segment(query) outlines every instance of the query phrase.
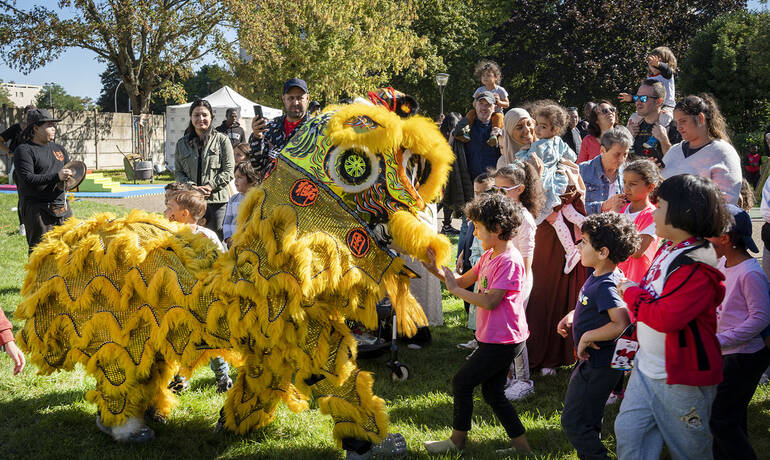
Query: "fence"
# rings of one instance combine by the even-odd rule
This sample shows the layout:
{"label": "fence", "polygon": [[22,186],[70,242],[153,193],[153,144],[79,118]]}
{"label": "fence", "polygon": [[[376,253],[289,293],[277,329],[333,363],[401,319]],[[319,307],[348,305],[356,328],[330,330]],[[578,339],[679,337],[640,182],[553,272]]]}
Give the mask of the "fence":
{"label": "fence", "polygon": [[[89,169],[123,169],[123,154],[136,153],[156,164],[164,165],[165,126],[166,122],[164,115],[134,115],[127,113],[55,111],[51,115],[62,120],[57,125],[57,132],[55,142],[63,146],[73,160],[84,161]],[[4,108],[0,110],[0,132],[22,119],[24,109]],[[7,175],[9,165],[7,156],[0,161],[0,174]]]}

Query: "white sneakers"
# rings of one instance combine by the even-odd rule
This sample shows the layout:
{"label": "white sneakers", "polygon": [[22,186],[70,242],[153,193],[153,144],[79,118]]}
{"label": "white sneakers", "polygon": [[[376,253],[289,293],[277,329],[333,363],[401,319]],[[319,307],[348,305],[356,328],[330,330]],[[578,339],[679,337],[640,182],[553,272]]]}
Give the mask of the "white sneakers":
{"label": "white sneakers", "polygon": [[478,343],[476,339],[475,338],[467,342],[458,344],[457,348],[461,349],[470,350],[474,350],[478,348]]}
{"label": "white sneakers", "polygon": [[514,380],[505,390],[505,396],[511,401],[515,401],[520,400],[534,393],[534,384],[532,380]]}
{"label": "white sneakers", "polygon": [[541,376],[554,376],[557,374],[556,369],[552,368],[542,368],[541,371]]}

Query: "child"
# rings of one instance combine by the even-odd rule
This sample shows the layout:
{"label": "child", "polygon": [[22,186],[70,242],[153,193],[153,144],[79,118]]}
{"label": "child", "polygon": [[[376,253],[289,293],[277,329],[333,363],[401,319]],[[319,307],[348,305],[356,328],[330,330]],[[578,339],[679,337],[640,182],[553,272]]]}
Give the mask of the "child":
{"label": "child", "polygon": [[15,375],[21,372],[25,366],[25,357],[19,348],[17,347],[12,330],[12,325],[5,315],[3,310],[0,308],[0,348],[6,352],[12,360],[14,364],[14,375]]}
{"label": "child", "polygon": [[[546,220],[552,225],[565,251],[565,260],[564,274],[571,273],[579,260],[580,254],[569,229],[562,217],[573,223],[579,227],[586,218],[569,203],[563,205],[560,196],[566,192],[568,185],[582,185],[577,166],[574,162],[577,156],[558,135],[563,131],[566,124],[566,110],[557,104],[547,103],[534,109],[536,125],[535,130],[538,139],[529,150],[523,150],[516,154],[517,159],[526,161],[531,159],[535,154],[543,163],[542,180],[546,195],[546,202],[539,216],[536,216],[536,223],[539,224]],[[560,209],[554,212],[554,208],[560,206]]]}
{"label": "child", "polygon": [[[479,239],[474,237],[474,226],[472,222],[468,226],[463,241],[458,242],[459,251],[456,270],[458,274],[463,274],[469,271],[479,260],[483,251]],[[482,173],[474,179],[474,197],[478,197],[485,193],[490,193],[494,191],[493,184],[493,178],[487,173]],[[475,332],[476,330],[476,306],[464,301],[468,315],[468,320],[467,327]],[[461,349],[475,350],[478,346],[475,337],[467,342],[458,344],[457,347]]]}
{"label": "child", "polygon": [[[454,410],[452,435],[448,439],[423,443],[429,453],[446,453],[461,450],[465,447],[468,432],[471,427],[474,388],[481,384],[483,398],[490,405],[511,439],[513,447],[497,452],[503,454],[526,454],[531,452],[525,434],[525,430],[514,408],[505,396],[504,391],[508,370],[513,359],[520,353],[529,334],[521,292],[525,281],[522,259],[511,241],[521,222],[521,205],[499,194],[484,194],[466,206],[467,217],[475,224],[475,233],[485,251],[478,263],[461,277],[456,277],[448,267],[443,267],[440,274],[431,252],[427,255],[433,263],[425,266],[445,282],[448,290],[455,295],[478,306],[476,337],[480,345],[453,378]],[[465,289],[476,282],[478,292],[472,292]]]}
{"label": "child", "polygon": [[[545,193],[542,186],[539,175],[532,164],[516,160],[514,162],[497,170],[492,176],[495,182],[495,187],[509,198],[521,204],[522,223],[512,241],[522,257],[524,265],[525,277],[525,282],[521,293],[525,310],[527,305],[533,282],[532,271],[532,258],[534,254],[535,240],[535,235],[537,228],[534,215],[539,215],[545,199]],[[521,399],[534,392],[534,386],[529,374],[529,365],[527,349],[525,345],[520,355],[516,357],[511,368],[511,374],[505,393],[507,398],[513,401]]]}
{"label": "child", "polygon": [[725,270],[726,297],[717,311],[717,337],[721,348],[723,363],[723,380],[718,386],[709,424],[714,437],[713,452],[715,459],[757,459],[756,455],[749,442],[747,428],[747,409],[761,377],[770,362],[770,353],[760,335],[770,322],[770,300],[768,279],[758,262],[747,251],[760,252],[752,238],[752,222],[747,212],[733,205],[727,205],[735,221],[729,232],[708,240],[714,245],[717,255],[726,258]]}
{"label": "child", "polygon": [[[206,201],[202,193],[196,190],[179,190],[166,193],[166,207],[164,214],[167,219],[188,225],[193,233],[201,233],[215,243],[221,252],[226,252],[226,248],[218,238],[215,232],[197,223],[204,216],[206,209]],[[223,392],[229,390],[234,384],[229,376],[229,364],[220,357],[212,357],[209,364],[215,375],[217,392]],[[185,378],[177,374],[169,385],[170,389],[177,393],[189,388],[189,384]]]}
{"label": "child", "polygon": [[234,154],[234,161],[236,165],[239,163],[249,160],[250,148],[249,144],[246,142],[242,142],[236,146],[233,150]]}
{"label": "child", "polygon": [[718,383],[722,380],[722,359],[716,332],[716,308],[723,300],[725,291],[724,276],[718,271],[716,252],[705,238],[719,236],[729,228],[730,220],[721,191],[711,180],[700,176],[684,174],[671,177],[660,185],[654,218],[657,236],[668,240],[658,251],[649,269],[638,286],[627,279],[617,287],[636,322],[636,330],[639,346],[633,371],[615,425],[618,458],[659,458],[664,441],[672,458],[712,458],[712,439],[708,424]]}
{"label": "child", "polygon": [[624,262],[620,263],[619,267],[626,278],[638,284],[648,270],[658,248],[658,241],[655,231],[655,225],[653,215],[656,206],[650,201],[650,197],[660,180],[660,176],[656,165],[651,160],[642,159],[626,164],[623,174],[623,190],[628,204],[622,209],[622,214],[634,224],[641,237],[641,244],[638,250]]}
{"label": "child", "polygon": [[557,325],[557,333],[566,338],[571,327],[579,361],[572,372],[566,393],[561,423],[567,437],[576,450],[579,458],[608,458],[607,451],[600,438],[605,402],[616,383],[623,375],[623,371],[611,367],[616,340],[630,323],[627,309],[618,294],[616,284],[622,279],[616,266],[635,252],[639,245],[640,239],[633,224],[615,212],[590,215],[582,225],[581,260],[583,265],[594,269],[580,291],[575,309],[567,314]]}
{"label": "child", "polygon": [[[677,69],[677,60],[672,51],[668,47],[662,46],[654,49],[646,56],[646,63],[648,71],[648,78],[660,81],[664,86],[666,90],[666,97],[663,104],[661,116],[659,122],[661,126],[668,126],[673,119],[673,112],[675,105],[675,87],[674,74]],[[624,102],[633,102],[635,97],[628,93],[620,93],[617,98]],[[634,123],[638,125],[643,118],[636,112],[629,119]]]}
{"label": "child", "polygon": [[234,180],[237,193],[231,196],[228,202],[223,224],[223,234],[226,246],[230,247],[232,243],[232,237],[235,233],[238,207],[248,191],[257,183],[258,178],[249,161],[237,162],[234,171]]}
{"label": "child", "polygon": [[[495,147],[499,145],[499,136],[501,136],[503,131],[503,110],[509,107],[508,93],[503,87],[499,85],[502,76],[500,67],[497,63],[487,60],[482,60],[477,65],[474,71],[474,78],[481,81],[483,85],[478,88],[473,95],[474,102],[482,92],[489,91],[495,95],[495,110],[491,119],[492,131],[488,141],[488,145]],[[476,115],[475,110],[471,109],[465,117],[468,122],[468,128],[473,125]],[[462,131],[465,133],[461,140],[465,142],[470,141],[469,132]]]}

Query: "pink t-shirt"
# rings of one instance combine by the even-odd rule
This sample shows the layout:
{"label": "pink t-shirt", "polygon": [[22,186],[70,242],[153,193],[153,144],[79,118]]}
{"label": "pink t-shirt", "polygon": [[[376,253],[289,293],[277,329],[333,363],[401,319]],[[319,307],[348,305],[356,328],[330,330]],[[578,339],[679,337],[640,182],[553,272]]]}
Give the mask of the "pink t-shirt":
{"label": "pink t-shirt", "polygon": [[520,292],[524,284],[524,270],[522,257],[516,248],[511,249],[491,259],[492,249],[485,252],[473,268],[474,272],[477,276],[477,291],[485,294],[492,289],[502,289],[507,291],[498,306],[493,310],[478,308],[476,315],[476,338],[479,342],[504,344],[524,342],[528,337],[529,333],[523,302],[523,298]]}

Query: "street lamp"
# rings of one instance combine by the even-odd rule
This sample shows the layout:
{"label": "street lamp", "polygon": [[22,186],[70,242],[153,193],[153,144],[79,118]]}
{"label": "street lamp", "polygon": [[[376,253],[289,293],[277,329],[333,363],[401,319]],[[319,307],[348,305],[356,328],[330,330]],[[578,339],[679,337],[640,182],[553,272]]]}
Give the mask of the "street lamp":
{"label": "street lamp", "polygon": [[443,103],[444,89],[448,82],[449,74],[445,73],[438,73],[436,76],[436,81],[439,87],[441,98],[441,116],[445,115],[444,114],[444,108]]}
{"label": "street lamp", "polygon": [[[114,94],[114,112],[118,113],[117,112],[117,95],[118,89],[123,82],[121,79],[118,84],[116,86]],[[129,94],[128,101],[128,111],[130,114],[131,110],[131,103],[130,96]]]}

